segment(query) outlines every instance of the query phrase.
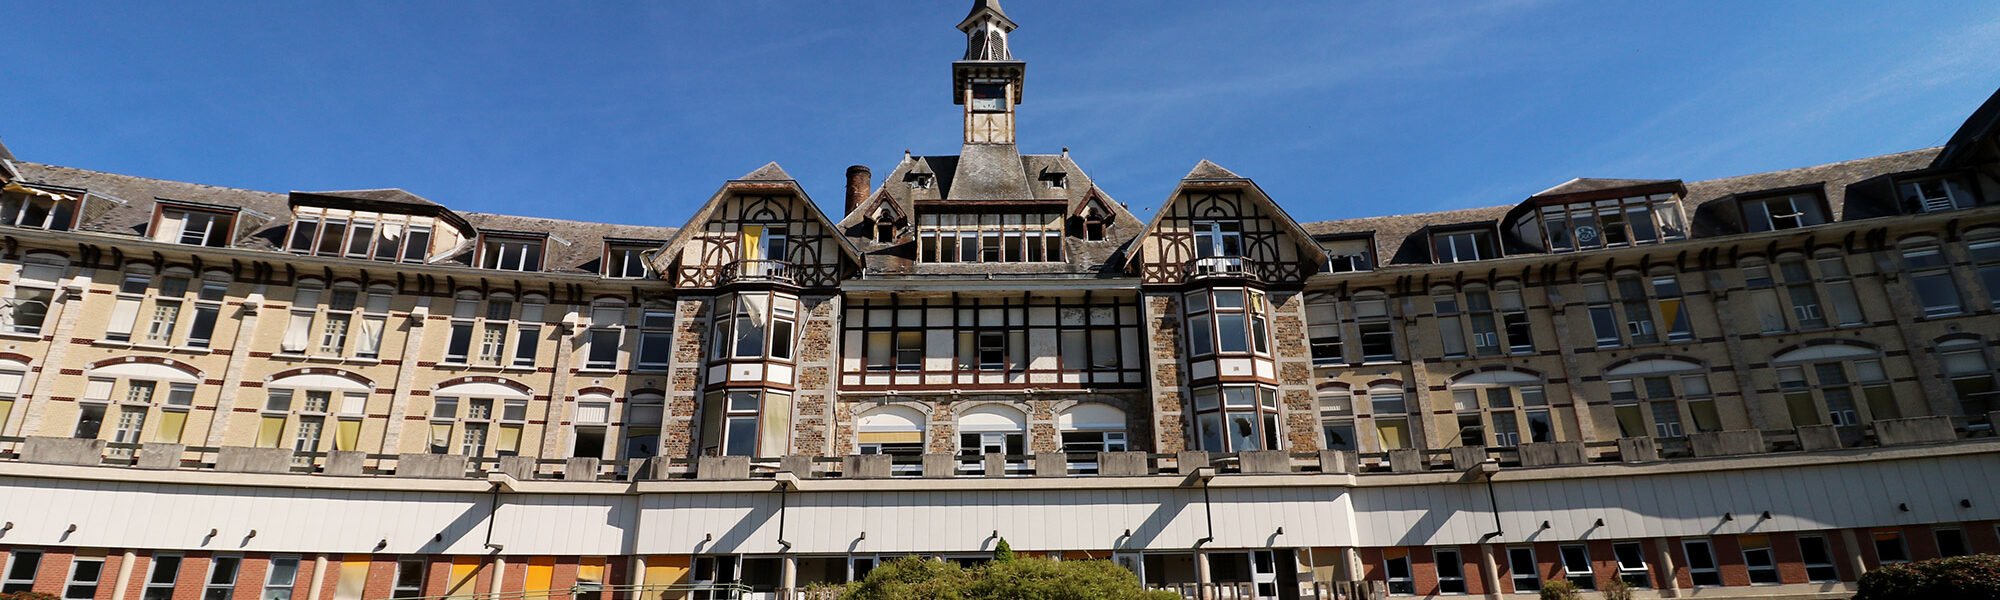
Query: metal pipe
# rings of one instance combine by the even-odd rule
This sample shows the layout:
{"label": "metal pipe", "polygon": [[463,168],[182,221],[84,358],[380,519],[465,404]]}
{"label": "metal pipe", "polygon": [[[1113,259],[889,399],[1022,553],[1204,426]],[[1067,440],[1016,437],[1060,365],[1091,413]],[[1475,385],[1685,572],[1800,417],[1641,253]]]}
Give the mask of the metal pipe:
{"label": "metal pipe", "polygon": [[1485,482],[1489,499],[1489,509],[1492,515],[1495,526],[1494,530],[1484,535],[1483,538],[1489,539],[1498,538],[1505,534],[1501,522],[1501,518],[1497,508],[1497,497],[1494,490],[1492,476],[1490,473],[1485,475]]}
{"label": "metal pipe", "polygon": [[777,536],[777,542],[781,548],[781,554],[789,553],[792,546],[785,538],[786,515],[788,506],[789,485],[781,483],[780,485],[781,501],[779,519],[779,528]]}

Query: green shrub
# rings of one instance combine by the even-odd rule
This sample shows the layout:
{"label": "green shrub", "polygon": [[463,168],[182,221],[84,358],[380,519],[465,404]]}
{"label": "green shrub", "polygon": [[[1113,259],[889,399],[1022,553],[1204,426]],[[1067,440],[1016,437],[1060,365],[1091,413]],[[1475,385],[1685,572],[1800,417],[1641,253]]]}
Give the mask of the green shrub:
{"label": "green shrub", "polygon": [[0,600],[61,600],[59,597],[53,594],[29,591],[0,593]]}
{"label": "green shrub", "polygon": [[1049,559],[1018,557],[1012,560],[999,560],[996,552],[996,561],[967,570],[949,562],[913,557],[897,559],[877,567],[864,579],[849,586],[840,600],[1181,600],[1176,593],[1164,591],[1146,591],[1133,573],[1107,560],[1054,561]]}
{"label": "green shrub", "polygon": [[1009,543],[1002,537],[997,543],[993,553],[993,560],[996,562],[1006,562],[1014,560],[1015,556]]}
{"label": "green shrub", "polygon": [[1854,600],[1966,600],[2000,598],[2000,555],[1986,554],[1889,565],[1864,574],[1859,581],[1859,593]]}
{"label": "green shrub", "polygon": [[1581,596],[1573,584],[1566,580],[1557,579],[1543,582],[1539,595],[1539,600],[1580,600]]}
{"label": "green shrub", "polygon": [[1611,579],[1602,590],[1605,600],[1632,600],[1633,596],[1632,587],[1621,579]]}

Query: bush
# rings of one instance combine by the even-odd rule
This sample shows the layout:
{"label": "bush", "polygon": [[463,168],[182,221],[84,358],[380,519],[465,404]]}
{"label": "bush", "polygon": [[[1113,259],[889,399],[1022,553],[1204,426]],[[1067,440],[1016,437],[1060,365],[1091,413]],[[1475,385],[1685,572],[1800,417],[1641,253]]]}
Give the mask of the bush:
{"label": "bush", "polygon": [[1859,593],[1854,600],[1964,600],[2000,598],[2000,555],[1985,554],[1890,565],[1864,574],[1859,581]]}
{"label": "bush", "polygon": [[1606,586],[1602,590],[1605,600],[1632,600],[1633,596],[1632,587],[1621,579],[1614,578],[1608,582]]}
{"label": "bush", "polygon": [[1539,600],[1579,600],[1581,596],[1573,584],[1566,580],[1557,579],[1543,582],[1539,594]]}
{"label": "bush", "polygon": [[0,593],[0,600],[61,600],[59,597],[53,594],[29,591]]}
{"label": "bush", "polygon": [[1063,561],[1021,557],[993,562],[970,569],[960,567],[954,563],[913,557],[906,557],[888,562],[871,571],[865,579],[849,586],[840,600],[1181,600],[1177,593],[1162,591],[1146,591],[1132,573],[1107,560],[1079,560]]}

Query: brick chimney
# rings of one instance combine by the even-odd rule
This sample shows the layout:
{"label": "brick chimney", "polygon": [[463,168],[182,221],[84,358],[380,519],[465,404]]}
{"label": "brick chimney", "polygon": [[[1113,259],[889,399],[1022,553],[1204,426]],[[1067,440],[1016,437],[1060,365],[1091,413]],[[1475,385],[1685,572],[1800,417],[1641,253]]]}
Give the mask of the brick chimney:
{"label": "brick chimney", "polygon": [[863,165],[853,165],[848,168],[846,172],[847,181],[846,186],[846,203],[845,212],[851,214],[856,211],[871,191],[871,170]]}

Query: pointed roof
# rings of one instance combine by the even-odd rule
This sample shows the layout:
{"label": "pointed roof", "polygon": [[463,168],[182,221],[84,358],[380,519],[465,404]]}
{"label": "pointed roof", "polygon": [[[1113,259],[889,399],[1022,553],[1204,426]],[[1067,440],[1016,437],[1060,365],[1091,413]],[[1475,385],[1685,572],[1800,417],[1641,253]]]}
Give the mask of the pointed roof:
{"label": "pointed roof", "polygon": [[1315,263],[1324,263],[1328,258],[1325,248],[1316,242],[1307,230],[1264,192],[1253,180],[1238,175],[1204,158],[1179,182],[1133,242],[1133,249],[1125,258],[1125,266],[1129,269],[1144,253],[1136,249],[1149,236],[1153,235],[1168,212],[1167,207],[1178,199],[1189,183],[1212,182],[1239,183],[1274,216],[1279,225]]}
{"label": "pointed roof", "polygon": [[944,200],[1024,200],[1034,198],[1023,165],[1022,158],[1015,144],[965,144],[958,159],[948,188],[944,189]]}
{"label": "pointed roof", "polygon": [[739,190],[766,190],[776,186],[793,194],[806,208],[811,216],[816,219],[826,228],[844,256],[857,265],[863,264],[859,250],[847,236],[840,235],[834,221],[829,219],[798,183],[774,161],[766,164],[738,178],[725,182],[663,246],[657,257],[664,261],[674,260],[680,253],[681,248],[697,234],[705,230],[705,224],[732,192]]}
{"label": "pointed roof", "polygon": [[1246,179],[1206,159],[1202,159],[1188,173],[1182,180],[1206,180],[1229,179]]}
{"label": "pointed roof", "polygon": [[4,144],[4,142],[0,142],[0,159],[9,160],[16,160],[15,156],[7,148]]}
{"label": "pointed roof", "polygon": [[774,161],[766,164],[734,180],[735,181],[766,181],[775,182],[796,181],[793,177],[786,173],[779,164]]}
{"label": "pointed roof", "polygon": [[1019,27],[1004,12],[997,0],[975,0],[973,7],[957,27],[962,31],[970,32],[970,28],[974,26],[983,16],[990,16],[997,20],[1005,30],[1011,31]]}
{"label": "pointed roof", "polygon": [[[1996,129],[2000,129],[2000,90],[1996,90],[1982,105],[1975,110],[1952,136],[1934,161],[1932,167],[1953,166],[1966,158],[1966,154],[1978,146],[1980,142],[1991,137]],[[0,148],[0,153],[4,153],[4,148]]]}
{"label": "pointed roof", "polygon": [[1566,182],[1534,194],[1531,198],[1539,198],[1623,188],[1646,186],[1657,184],[1679,183],[1679,180],[1652,179],[1574,178]]}

